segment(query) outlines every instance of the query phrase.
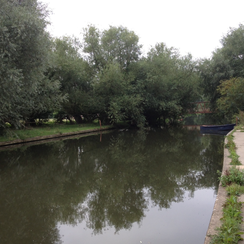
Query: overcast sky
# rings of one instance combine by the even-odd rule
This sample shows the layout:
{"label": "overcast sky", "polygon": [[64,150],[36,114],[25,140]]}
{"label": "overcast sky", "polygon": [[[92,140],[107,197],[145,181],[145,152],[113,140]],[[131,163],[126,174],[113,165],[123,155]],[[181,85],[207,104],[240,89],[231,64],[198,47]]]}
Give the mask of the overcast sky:
{"label": "overcast sky", "polygon": [[107,29],[111,26],[123,26],[134,32],[139,36],[140,44],[142,44],[145,53],[149,50],[150,46],[154,46],[157,43],[164,42],[167,46],[176,48],[180,51],[181,55],[192,54],[194,58],[200,58],[211,57],[212,52],[217,48],[221,46],[219,41],[228,31],[230,27],[237,27],[241,24],[244,24],[244,0],[161,0],[122,0],[71,0],[67,1],[61,0],[39,0],[48,4],[48,9],[53,12],[50,16],[51,26],[47,29],[53,36],[58,37],[66,35],[79,37],[82,39],[81,31],[91,23],[101,30]]}

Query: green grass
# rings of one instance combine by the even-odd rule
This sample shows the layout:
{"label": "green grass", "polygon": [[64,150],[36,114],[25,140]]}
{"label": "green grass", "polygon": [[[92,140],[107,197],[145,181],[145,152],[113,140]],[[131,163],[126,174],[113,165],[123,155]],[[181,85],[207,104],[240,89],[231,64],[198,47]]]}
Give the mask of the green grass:
{"label": "green grass", "polygon": [[230,243],[234,244],[238,244],[239,240],[242,240],[241,235],[244,233],[240,231],[241,227],[242,219],[241,213],[242,203],[238,201],[238,196],[244,192],[244,186],[243,188],[244,180],[244,172],[232,166],[230,169],[226,171],[224,175],[222,175],[219,179],[223,187],[227,186],[226,190],[228,194],[228,198],[223,206],[223,216],[220,221],[222,222],[221,227],[217,229],[217,234],[213,236],[210,243],[213,244],[226,244]]}
{"label": "green grass", "polygon": [[227,136],[227,141],[228,139],[227,145],[226,143],[225,147],[228,148],[230,155],[231,161],[230,165],[241,165],[240,160],[239,162],[239,157],[236,152],[236,146],[233,140],[234,139],[233,132],[231,134]]}
{"label": "green grass", "polygon": [[[226,192],[227,190],[228,197],[223,207],[223,216],[220,221],[222,222],[221,227],[217,229],[217,235],[212,236],[210,244],[238,244],[239,241],[242,240],[241,235],[244,233],[240,231],[242,222],[242,218],[241,213],[242,203],[238,199],[239,194],[244,194],[244,171],[239,169],[233,166],[226,171],[221,177],[221,172],[217,172],[220,176],[219,179],[223,187],[226,187]],[[233,140],[234,139],[233,134],[234,131],[241,129],[244,126],[239,124],[231,134],[227,136],[228,141],[225,148],[228,148],[230,153],[231,163],[229,163],[233,165],[237,165],[241,164],[239,160],[239,156],[236,153],[236,146]]]}
{"label": "green grass", "polygon": [[[29,139],[41,136],[59,135],[67,133],[85,131],[83,130],[98,129],[101,127],[99,125],[94,123],[88,124],[79,124],[81,125],[75,124],[63,124],[45,123],[40,126],[17,130],[11,129],[10,128],[4,136],[0,136],[0,142],[5,142],[12,141],[18,139],[23,139],[21,140]],[[102,126],[102,128],[111,128],[111,126]]]}
{"label": "green grass", "polygon": [[223,218],[221,219],[222,223],[221,227],[219,228],[218,229],[218,234],[214,236],[213,237],[210,243],[213,244],[238,244],[239,241],[242,240],[241,235],[244,233],[240,231],[240,229],[242,221],[241,210],[242,204],[238,200],[237,196],[233,195],[231,195],[227,200],[224,205],[223,208]]}
{"label": "green grass", "polygon": [[216,172],[220,175],[219,180],[220,181],[222,186],[225,187],[230,185],[234,183],[239,185],[242,186],[244,185],[244,171],[242,170],[240,170],[234,166],[230,167],[232,168],[226,170],[222,176],[220,171],[218,171]]}
{"label": "green grass", "polygon": [[227,190],[228,195],[232,195],[241,196],[239,195],[244,194],[244,186],[242,186],[238,184],[234,183],[232,183],[232,184],[226,187],[226,192]]}

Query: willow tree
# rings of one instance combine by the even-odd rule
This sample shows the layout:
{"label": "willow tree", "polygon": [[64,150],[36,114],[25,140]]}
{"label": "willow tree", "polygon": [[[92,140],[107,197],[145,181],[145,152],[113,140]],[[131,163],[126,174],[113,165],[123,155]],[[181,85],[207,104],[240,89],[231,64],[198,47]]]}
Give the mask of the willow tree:
{"label": "willow tree", "polygon": [[221,96],[220,97],[217,101],[217,107],[219,112],[223,114],[226,119],[230,120],[241,111],[244,111],[244,79],[239,77],[240,78],[234,78],[227,80],[223,81],[218,87],[217,90]]}
{"label": "willow tree", "polygon": [[94,26],[89,26],[84,29],[83,46],[84,46],[83,50],[87,55],[89,61],[93,66],[96,70],[100,71],[105,68],[107,64],[114,62],[118,63],[123,70],[127,70],[130,64],[139,60],[141,53],[141,47],[142,47],[139,43],[139,37],[133,32],[122,26],[116,27],[112,26],[107,30],[101,31]]}
{"label": "willow tree", "polygon": [[144,125],[144,120],[141,105],[142,100],[139,94],[135,90],[133,83],[136,77],[131,72],[133,66],[140,60],[141,52],[141,46],[139,43],[139,37],[133,32],[124,27],[115,27],[111,26],[108,30],[99,31],[95,26],[89,26],[84,30],[83,47],[83,51],[86,55],[87,60],[93,71],[93,86],[96,100],[99,105],[98,112],[101,120],[112,123],[116,123],[118,121],[129,121],[137,124]]}
{"label": "willow tree", "polygon": [[58,108],[63,98],[60,94],[59,89],[59,82],[47,79],[45,73],[50,64],[49,55],[50,47],[50,40],[49,35],[45,30],[48,23],[46,19],[48,15],[47,8],[36,0],[11,1],[5,0],[0,0],[0,65],[0,92],[1,96],[0,103],[0,127],[4,128],[6,121],[15,126],[20,126],[20,119],[28,120],[38,117],[43,114]]}
{"label": "willow tree", "polygon": [[144,111],[146,119],[149,124],[159,123],[162,118],[165,124],[166,120],[170,123],[177,121],[183,115],[187,113],[187,111],[191,106],[191,102],[194,102],[198,97],[199,77],[196,72],[195,67],[195,63],[192,59],[191,55],[181,57],[178,50],[173,48],[169,48],[163,43],[158,43],[149,52],[147,58],[144,62],[144,65],[146,72],[144,79],[140,84],[144,100]]}
{"label": "willow tree", "polygon": [[64,37],[60,38],[56,38],[53,43],[53,47],[52,52],[54,60],[54,65],[49,72],[52,78],[59,80],[61,84],[60,90],[62,91],[63,95],[67,94],[67,98],[62,104],[62,111],[61,115],[69,116],[73,116],[78,124],[82,122],[81,114],[86,118],[84,119],[89,119],[91,114],[96,114],[94,113],[98,111],[95,108],[96,106],[92,92],[92,83],[93,73],[91,68],[81,55],[81,47],[80,43],[78,39],[73,37]]}
{"label": "willow tree", "polygon": [[222,47],[214,51],[211,59],[201,60],[199,67],[200,74],[202,78],[202,86],[204,90],[205,96],[208,97],[214,110],[218,107],[216,101],[220,98],[221,94],[217,91],[217,87],[224,81],[239,77],[244,78],[244,68],[243,70],[244,62],[244,25],[240,24],[238,28],[230,28],[226,35],[220,40]]}

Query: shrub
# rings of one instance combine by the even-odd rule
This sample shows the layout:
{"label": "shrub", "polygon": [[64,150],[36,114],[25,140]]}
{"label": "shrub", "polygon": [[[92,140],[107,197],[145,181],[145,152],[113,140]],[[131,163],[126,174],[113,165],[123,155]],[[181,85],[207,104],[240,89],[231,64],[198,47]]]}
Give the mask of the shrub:
{"label": "shrub", "polygon": [[[233,184],[231,183],[235,183],[241,185],[241,186],[244,185],[244,172],[239,170],[239,169],[234,166],[233,166],[228,170],[226,170],[224,175],[220,176],[219,179],[223,187]],[[221,175],[221,172],[219,171],[218,170],[218,174]]]}
{"label": "shrub", "polygon": [[244,186],[241,186],[235,183],[232,183],[232,184],[226,187],[226,192],[227,190],[228,195],[232,195],[239,196],[240,194],[244,194]]}

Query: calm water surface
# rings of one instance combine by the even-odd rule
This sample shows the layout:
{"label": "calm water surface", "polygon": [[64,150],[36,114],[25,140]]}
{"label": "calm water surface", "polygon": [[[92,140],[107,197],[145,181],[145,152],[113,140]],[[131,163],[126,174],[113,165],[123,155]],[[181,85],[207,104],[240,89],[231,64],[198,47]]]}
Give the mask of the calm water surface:
{"label": "calm water surface", "polygon": [[179,129],[160,130],[143,133],[136,131],[124,131],[54,142],[39,145],[25,146],[10,150],[0,151],[0,244],[26,244],[37,243],[54,244],[58,243],[71,244],[93,244],[97,243],[108,244],[138,244],[142,243],[151,244],[191,244],[203,243],[213,208],[218,186],[217,180],[218,176],[216,172],[222,168],[223,136],[201,136],[199,131],[191,131]]}

